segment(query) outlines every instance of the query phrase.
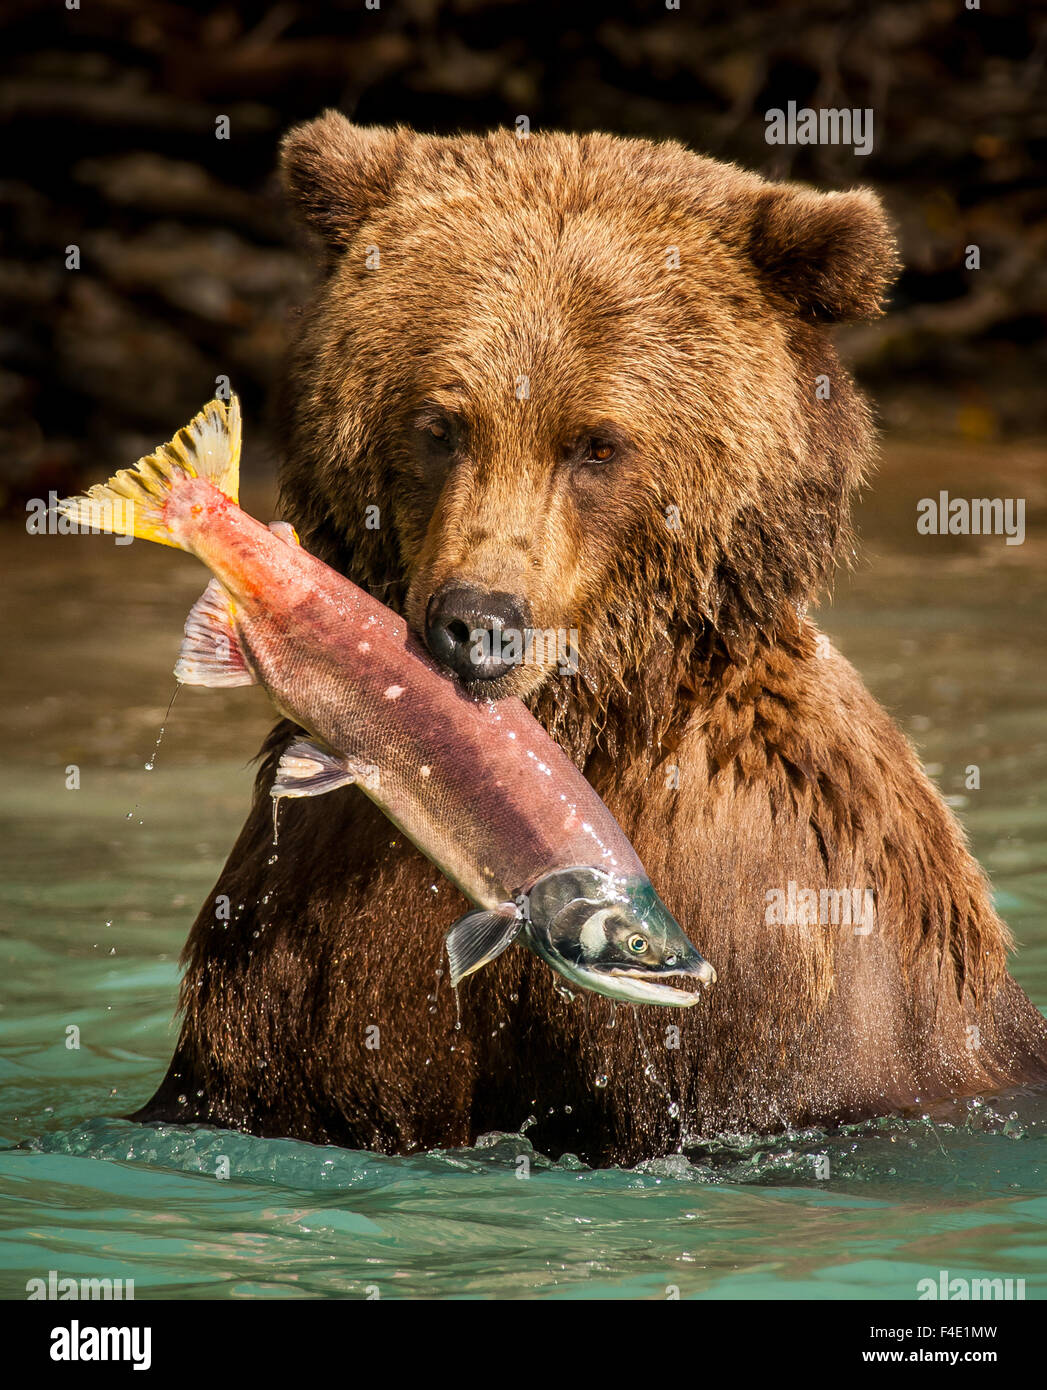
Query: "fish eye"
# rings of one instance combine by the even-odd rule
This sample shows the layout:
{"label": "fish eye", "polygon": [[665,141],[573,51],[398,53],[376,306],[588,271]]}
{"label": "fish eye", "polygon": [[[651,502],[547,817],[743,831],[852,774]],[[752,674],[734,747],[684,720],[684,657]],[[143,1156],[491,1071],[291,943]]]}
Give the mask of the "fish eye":
{"label": "fish eye", "polygon": [[639,933],[635,933],[629,937],[627,944],[629,950],[635,954],[641,954],[647,950],[649,944],[646,937]]}

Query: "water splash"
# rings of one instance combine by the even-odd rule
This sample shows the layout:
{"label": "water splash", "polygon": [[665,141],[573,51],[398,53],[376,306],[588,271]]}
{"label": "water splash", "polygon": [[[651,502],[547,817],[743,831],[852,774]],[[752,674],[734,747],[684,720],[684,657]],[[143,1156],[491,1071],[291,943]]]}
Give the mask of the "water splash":
{"label": "water splash", "polygon": [[158,751],[162,742],[175,700],[181,687],[179,682],[175,687],[155,741],[153,752],[144,765],[144,770],[151,772],[155,767]]}

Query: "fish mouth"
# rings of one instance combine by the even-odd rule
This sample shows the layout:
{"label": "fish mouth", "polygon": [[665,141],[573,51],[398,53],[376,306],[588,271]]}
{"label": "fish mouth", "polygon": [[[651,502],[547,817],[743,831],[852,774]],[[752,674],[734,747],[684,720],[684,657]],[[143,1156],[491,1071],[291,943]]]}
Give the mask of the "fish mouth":
{"label": "fish mouth", "polygon": [[[660,974],[656,979],[635,971],[613,970],[604,972],[592,971],[583,968],[578,971],[586,988],[610,998],[625,1002],[683,1008],[693,1007],[699,1000],[699,993],[677,988],[661,982],[667,977]],[[672,974],[681,975],[691,972],[681,971]]]}
{"label": "fish mouth", "polygon": [[675,988],[662,982],[670,978],[698,979],[703,989],[707,989],[717,980],[716,972],[709,962],[702,960],[700,965],[672,971],[660,972],[655,976],[641,970],[618,968],[613,968],[606,973],[620,981],[628,981],[627,989],[635,1002],[647,1002],[680,1007],[691,1007],[698,1002],[701,993],[691,990]]}
{"label": "fish mouth", "polygon": [[680,1008],[690,1008],[699,1002],[700,995],[693,991],[675,988],[659,982],[669,977],[699,978],[707,988],[716,978],[713,967],[703,960],[701,967],[676,970],[652,978],[650,972],[618,968],[602,971],[583,966],[574,965],[536,945],[537,953],[562,977],[586,990],[620,1002]]}
{"label": "fish mouth", "polygon": [[[685,966],[675,969],[657,972],[656,979],[681,978],[697,979],[705,990],[717,981],[717,971],[705,958],[700,958],[697,964]],[[608,973],[621,977],[642,980],[651,980],[652,972],[638,968],[612,967]]]}

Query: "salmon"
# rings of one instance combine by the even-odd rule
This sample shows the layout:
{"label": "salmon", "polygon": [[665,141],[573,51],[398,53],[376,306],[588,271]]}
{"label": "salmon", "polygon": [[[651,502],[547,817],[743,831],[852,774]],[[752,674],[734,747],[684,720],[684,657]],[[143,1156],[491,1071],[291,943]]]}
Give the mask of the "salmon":
{"label": "salmon", "polygon": [[215,399],[168,443],[80,497],[64,499],[57,508],[80,526],[177,547],[198,556],[214,576],[189,615],[174,675],[182,683],[219,688],[260,683],[279,711],[309,733],[288,745],[272,785],[274,808],[286,799],[321,795],[355,784],[475,906],[447,932],[446,943],[453,986],[517,943],[534,951],[569,983],[624,1002],[690,1007],[700,995],[666,984],[668,978],[689,976],[708,987],[716,977],[657,895],[626,835],[585,778],[517,699],[475,700],[435,663],[401,617],[305,550],[287,523],[265,526],[238,507],[241,416],[235,395],[228,404]]}

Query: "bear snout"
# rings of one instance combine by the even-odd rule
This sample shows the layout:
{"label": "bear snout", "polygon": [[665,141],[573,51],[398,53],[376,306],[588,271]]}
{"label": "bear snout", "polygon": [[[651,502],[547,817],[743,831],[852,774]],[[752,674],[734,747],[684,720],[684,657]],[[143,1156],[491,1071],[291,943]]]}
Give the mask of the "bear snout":
{"label": "bear snout", "polygon": [[494,681],[506,676],[525,660],[526,636],[532,626],[529,605],[519,596],[504,592],[483,590],[477,586],[451,582],[432,595],[426,607],[425,637],[429,650],[436,660],[465,682]]}

